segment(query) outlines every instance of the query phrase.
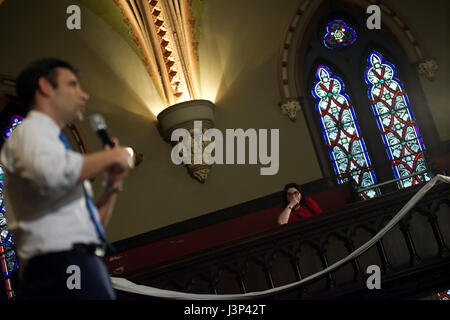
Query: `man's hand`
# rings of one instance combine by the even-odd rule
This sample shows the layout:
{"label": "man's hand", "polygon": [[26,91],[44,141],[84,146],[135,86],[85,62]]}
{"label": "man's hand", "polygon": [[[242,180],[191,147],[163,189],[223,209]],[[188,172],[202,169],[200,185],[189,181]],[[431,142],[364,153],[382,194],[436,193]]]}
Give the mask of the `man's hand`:
{"label": "man's hand", "polygon": [[109,145],[105,145],[104,150],[112,150],[112,156],[115,160],[113,165],[111,166],[105,171],[104,178],[107,183],[113,187],[118,187],[128,173],[130,169],[134,168],[134,159],[130,154],[125,147],[120,146],[117,138],[113,138],[114,146],[110,147]]}
{"label": "man's hand", "polygon": [[105,181],[111,185],[115,183],[119,184],[125,177],[130,169],[134,167],[134,161],[132,157],[125,147],[120,146],[117,139],[113,139],[114,145],[113,147],[105,146],[103,150],[83,155],[83,165],[79,176],[76,183],[82,183],[84,180],[92,178],[103,172],[105,175]]}

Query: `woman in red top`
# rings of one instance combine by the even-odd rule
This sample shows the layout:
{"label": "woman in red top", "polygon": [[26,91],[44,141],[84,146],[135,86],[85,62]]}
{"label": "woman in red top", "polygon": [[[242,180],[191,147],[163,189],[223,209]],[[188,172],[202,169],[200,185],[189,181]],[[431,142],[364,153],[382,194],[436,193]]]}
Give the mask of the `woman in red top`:
{"label": "woman in red top", "polygon": [[283,199],[282,206],[284,209],[278,218],[278,223],[281,225],[291,222],[310,217],[314,215],[322,213],[322,211],[315,201],[301,192],[299,185],[293,183],[289,183],[284,187],[283,192]]}

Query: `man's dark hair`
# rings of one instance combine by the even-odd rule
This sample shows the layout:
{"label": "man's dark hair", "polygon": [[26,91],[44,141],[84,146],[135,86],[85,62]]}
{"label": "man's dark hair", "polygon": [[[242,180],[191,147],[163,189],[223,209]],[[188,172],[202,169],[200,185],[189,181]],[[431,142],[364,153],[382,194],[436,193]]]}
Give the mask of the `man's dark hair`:
{"label": "man's dark hair", "polygon": [[290,188],[294,188],[298,190],[301,195],[300,205],[305,205],[306,203],[307,195],[303,192],[298,184],[294,183],[289,183],[285,185],[282,194],[282,208],[284,209],[288,204],[289,203],[287,199],[287,193]]}
{"label": "man's dark hair", "polygon": [[58,77],[57,68],[59,67],[68,69],[75,74],[78,74],[77,70],[72,65],[65,61],[55,58],[45,58],[33,62],[22,71],[17,78],[16,85],[16,92],[19,99],[27,113],[34,102],[35,93],[38,87],[38,82],[41,77],[46,78],[53,87],[57,89],[57,75]]}

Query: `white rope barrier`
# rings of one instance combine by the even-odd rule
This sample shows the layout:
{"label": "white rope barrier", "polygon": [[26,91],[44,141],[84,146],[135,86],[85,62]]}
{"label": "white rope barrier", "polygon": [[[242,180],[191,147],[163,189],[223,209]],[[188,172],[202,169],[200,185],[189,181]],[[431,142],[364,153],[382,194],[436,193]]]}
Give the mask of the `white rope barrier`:
{"label": "white rope barrier", "polygon": [[420,189],[402,208],[391,220],[389,223],[367,242],[347,256],[325,269],[319,272],[309,276],[299,281],[271,289],[243,294],[225,294],[221,295],[209,294],[197,294],[166,290],[136,284],[123,278],[115,277],[111,277],[112,284],[115,289],[127,292],[161,298],[188,300],[235,300],[254,299],[261,298],[288,290],[306,283],[336,269],[362,254],[375,244],[382,237],[409,212],[424,195],[435,185],[440,182],[450,183],[450,177],[442,175],[437,175]]}

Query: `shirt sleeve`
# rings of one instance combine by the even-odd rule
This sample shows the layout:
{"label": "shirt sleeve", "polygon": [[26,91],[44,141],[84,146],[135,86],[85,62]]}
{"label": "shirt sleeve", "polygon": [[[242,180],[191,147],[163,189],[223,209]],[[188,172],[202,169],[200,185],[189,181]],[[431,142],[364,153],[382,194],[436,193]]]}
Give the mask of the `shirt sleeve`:
{"label": "shirt sleeve", "polygon": [[23,130],[17,135],[13,145],[14,149],[14,159],[16,174],[20,175],[22,178],[27,179],[43,193],[56,189],[65,190],[75,186],[81,171],[83,160],[82,155],[71,150],[67,150],[57,136],[53,137],[50,133],[37,132],[34,128],[26,128],[29,130]]}

